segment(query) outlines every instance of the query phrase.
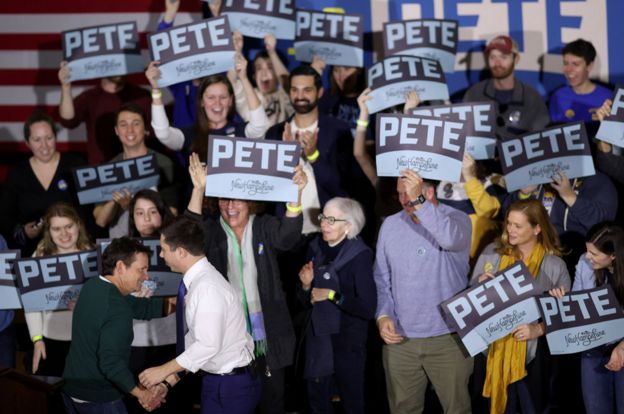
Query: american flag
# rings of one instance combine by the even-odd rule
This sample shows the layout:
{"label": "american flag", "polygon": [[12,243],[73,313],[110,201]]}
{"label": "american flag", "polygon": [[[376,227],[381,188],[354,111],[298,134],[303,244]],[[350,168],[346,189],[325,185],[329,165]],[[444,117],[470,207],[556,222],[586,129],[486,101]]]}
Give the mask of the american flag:
{"label": "american flag", "polygon": [[[163,0],[102,1],[90,0],[32,0],[16,1],[4,0],[0,6],[0,181],[4,181],[7,165],[12,162],[16,153],[27,152],[22,130],[25,119],[37,108],[41,108],[52,114],[59,103],[60,87],[57,75],[59,64],[62,58],[61,32],[72,29],[135,20],[137,24],[141,39],[146,66],[149,60],[145,35],[155,30],[165,8]],[[84,151],[87,132],[83,126],[72,130],[59,129],[58,137],[58,150]],[[202,19],[201,2],[197,0],[182,0],[175,24],[183,24]],[[72,89],[74,96],[98,83],[97,80],[74,82]],[[128,76],[130,81],[146,86],[146,80],[142,72]]]}

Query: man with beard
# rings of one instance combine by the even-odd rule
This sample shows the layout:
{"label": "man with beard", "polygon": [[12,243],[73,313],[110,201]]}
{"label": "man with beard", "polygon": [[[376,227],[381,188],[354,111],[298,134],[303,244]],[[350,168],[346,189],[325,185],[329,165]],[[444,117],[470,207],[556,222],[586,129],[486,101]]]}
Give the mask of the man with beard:
{"label": "man with beard", "polygon": [[295,113],[289,120],[275,125],[268,130],[265,138],[277,140],[298,140],[302,149],[301,163],[308,178],[308,184],[302,194],[303,220],[303,234],[312,234],[320,231],[317,215],[328,200],[334,197],[352,195],[345,189],[356,186],[351,180],[355,162],[352,151],[352,137],[348,124],[331,116],[319,113],[318,102],[324,91],[320,75],[311,66],[301,65],[292,71],[289,77],[290,90],[289,94]]}
{"label": "man with beard", "polygon": [[464,102],[489,101],[494,101],[498,103],[496,107],[497,115],[497,134],[501,137],[520,134],[545,128],[550,121],[548,111],[542,98],[533,88],[515,78],[514,69],[520,58],[516,42],[509,36],[502,35],[490,40],[485,49],[485,56],[492,78],[480,82],[468,89],[464,97]]}
{"label": "man with beard", "polygon": [[[87,153],[89,165],[94,165],[106,162],[120,152],[121,147],[114,131],[117,110],[125,103],[134,103],[139,104],[145,114],[150,114],[151,99],[148,91],[135,85],[126,82],[125,77],[119,76],[102,78],[97,86],[86,90],[74,99],[72,95],[71,84],[69,80],[69,69],[65,60],[60,65],[58,76],[61,86],[61,95],[59,107],[60,123],[65,127],[71,129],[75,128],[84,122],[87,130]],[[150,125],[150,120],[146,119],[146,125]]]}

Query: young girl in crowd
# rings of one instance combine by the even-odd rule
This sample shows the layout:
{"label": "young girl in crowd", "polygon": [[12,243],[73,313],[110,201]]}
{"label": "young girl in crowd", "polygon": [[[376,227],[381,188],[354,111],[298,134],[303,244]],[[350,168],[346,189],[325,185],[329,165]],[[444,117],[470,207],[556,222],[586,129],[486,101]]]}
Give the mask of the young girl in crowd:
{"label": "young girl in crowd", "polygon": [[[32,363],[32,372],[37,375],[62,376],[66,358],[71,340],[72,310],[67,310],[50,311],[24,312],[30,336],[34,344],[34,349]],[[66,203],[60,202],[49,207],[43,219],[43,236],[34,253],[34,257],[72,253],[92,249],[93,246],[89,239],[83,223],[75,209]]]}
{"label": "young girl in crowd", "polygon": [[[614,291],[620,306],[624,307],[624,230],[619,225],[607,221],[594,226],[586,235],[586,254],[582,256],[577,264],[575,278],[572,291],[591,289],[600,286],[610,285]],[[581,358],[581,382],[584,402],[587,414],[595,414],[624,413],[624,339],[610,344],[603,345],[582,353]],[[562,289],[552,289],[551,294],[561,298],[566,294]]]}

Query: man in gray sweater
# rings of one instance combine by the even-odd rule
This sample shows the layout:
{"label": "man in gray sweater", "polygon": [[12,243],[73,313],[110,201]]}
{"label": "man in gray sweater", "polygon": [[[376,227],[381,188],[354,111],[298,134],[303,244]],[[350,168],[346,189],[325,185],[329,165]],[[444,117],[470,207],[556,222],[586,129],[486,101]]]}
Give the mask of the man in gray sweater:
{"label": "man in gray sweater", "polygon": [[386,344],[383,349],[383,358],[390,409],[393,414],[422,412],[428,380],[432,382],[445,412],[471,413],[468,381],[472,368],[472,358],[464,356],[461,346],[442,318],[439,305],[466,287],[468,282],[471,224],[467,214],[437,202],[434,183],[424,181],[415,171],[405,170],[397,183],[397,191],[404,210],[385,219],[380,231],[374,273],[378,296],[376,317],[380,335]]}

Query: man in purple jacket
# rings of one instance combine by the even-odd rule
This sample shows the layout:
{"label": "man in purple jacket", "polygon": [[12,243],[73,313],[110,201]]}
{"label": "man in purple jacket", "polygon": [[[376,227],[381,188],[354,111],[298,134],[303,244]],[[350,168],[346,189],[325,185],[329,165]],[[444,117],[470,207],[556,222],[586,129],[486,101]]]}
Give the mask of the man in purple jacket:
{"label": "man in purple jacket", "polygon": [[465,356],[456,335],[452,335],[443,318],[438,305],[466,287],[468,282],[471,224],[467,214],[438,202],[434,183],[425,181],[413,170],[405,170],[397,182],[397,191],[404,210],[387,218],[380,229],[374,274],[378,295],[376,316],[380,335],[386,344],[383,349],[383,358],[390,409],[393,414],[422,412],[428,380],[432,382],[445,412],[471,413],[468,382],[473,366],[472,359]]}

